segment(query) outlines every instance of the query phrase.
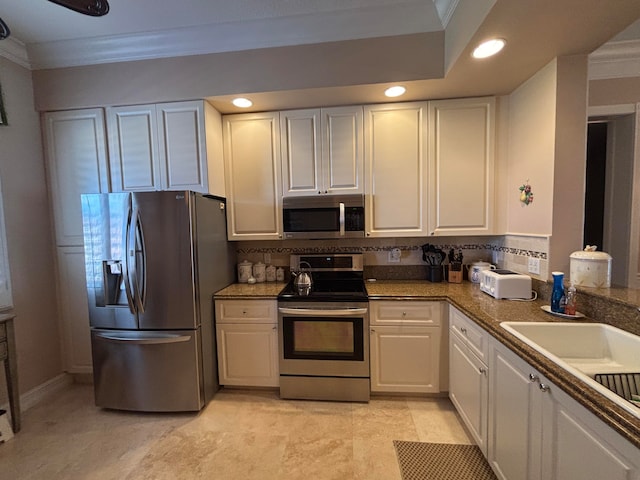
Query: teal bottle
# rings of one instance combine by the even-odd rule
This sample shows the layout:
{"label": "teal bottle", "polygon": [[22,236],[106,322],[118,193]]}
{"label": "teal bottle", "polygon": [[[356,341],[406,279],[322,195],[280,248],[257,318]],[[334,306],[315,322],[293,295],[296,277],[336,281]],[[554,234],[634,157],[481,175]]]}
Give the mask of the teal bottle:
{"label": "teal bottle", "polygon": [[553,287],[551,297],[551,311],[557,313],[564,313],[564,299],[565,295],[563,282],[564,278],[564,272],[552,272],[553,280]]}

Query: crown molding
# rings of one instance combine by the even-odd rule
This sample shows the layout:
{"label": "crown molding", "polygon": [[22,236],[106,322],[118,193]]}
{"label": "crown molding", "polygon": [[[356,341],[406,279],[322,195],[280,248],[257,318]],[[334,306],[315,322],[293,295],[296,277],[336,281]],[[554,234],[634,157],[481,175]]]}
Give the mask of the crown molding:
{"label": "crown molding", "polygon": [[589,55],[589,80],[595,80],[615,78],[634,77],[640,77],[640,40],[627,40],[629,41],[611,42],[605,44]]}
{"label": "crown molding", "polygon": [[32,66],[30,62],[26,46],[21,42],[11,37],[5,39],[0,42],[0,57],[3,57],[28,69],[32,69]]}
{"label": "crown molding", "polygon": [[437,11],[439,16],[442,23],[443,28],[446,28],[456,9],[460,1],[461,0],[433,0]]}
{"label": "crown molding", "polygon": [[421,2],[411,2],[403,9],[374,8],[363,10],[354,10],[290,17],[277,17],[246,21],[238,21],[209,25],[204,25],[128,35],[103,36],[76,40],[66,40],[28,45],[29,57],[34,69],[48,69],[183,56],[218,53],[295,45],[300,45],[430,32],[443,30],[439,20],[435,14],[431,21],[425,24],[425,5]]}

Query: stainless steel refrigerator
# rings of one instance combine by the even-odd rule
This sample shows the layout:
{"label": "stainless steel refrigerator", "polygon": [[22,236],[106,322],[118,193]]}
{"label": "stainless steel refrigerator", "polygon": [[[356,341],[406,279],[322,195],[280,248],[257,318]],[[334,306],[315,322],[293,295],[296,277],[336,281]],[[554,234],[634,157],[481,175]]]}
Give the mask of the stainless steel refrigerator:
{"label": "stainless steel refrigerator", "polygon": [[188,191],[164,191],[160,192],[86,194],[81,197],[84,234],[87,289],[88,293],[95,396],[96,405],[107,408],[140,411],[199,411],[218,389],[212,293],[234,282],[234,253],[227,241],[224,199],[211,197]]}

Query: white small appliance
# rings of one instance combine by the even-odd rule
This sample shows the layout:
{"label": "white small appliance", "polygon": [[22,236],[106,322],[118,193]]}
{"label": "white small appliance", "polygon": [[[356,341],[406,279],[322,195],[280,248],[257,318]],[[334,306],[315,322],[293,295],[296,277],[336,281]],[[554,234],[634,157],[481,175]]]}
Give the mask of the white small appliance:
{"label": "white small appliance", "polygon": [[531,278],[530,276],[508,270],[500,269],[491,270],[491,268],[480,272],[481,277],[480,282],[480,290],[486,293],[497,299],[530,299],[532,295]]}

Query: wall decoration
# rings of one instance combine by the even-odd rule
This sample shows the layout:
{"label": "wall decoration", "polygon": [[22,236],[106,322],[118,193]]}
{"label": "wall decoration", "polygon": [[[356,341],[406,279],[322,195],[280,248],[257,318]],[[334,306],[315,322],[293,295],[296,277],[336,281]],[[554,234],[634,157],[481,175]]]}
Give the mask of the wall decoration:
{"label": "wall decoration", "polygon": [[8,121],[6,113],[4,106],[3,100],[2,89],[0,85],[0,126],[4,126],[8,125]]}
{"label": "wall decoration", "polygon": [[533,193],[528,179],[524,184],[519,187],[520,195],[519,201],[524,205],[522,206],[526,206],[533,202]]}

